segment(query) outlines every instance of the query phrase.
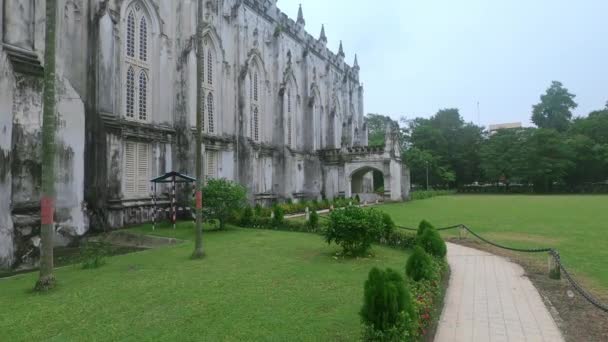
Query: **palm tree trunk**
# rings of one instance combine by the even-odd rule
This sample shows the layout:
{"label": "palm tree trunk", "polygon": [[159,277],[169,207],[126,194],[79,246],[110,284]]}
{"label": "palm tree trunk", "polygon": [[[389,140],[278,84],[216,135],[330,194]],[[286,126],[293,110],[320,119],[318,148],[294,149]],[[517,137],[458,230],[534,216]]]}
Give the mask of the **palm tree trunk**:
{"label": "palm tree trunk", "polygon": [[46,291],[52,289],[56,283],[53,272],[53,249],[55,189],[55,147],[56,124],[55,75],[56,15],[56,0],[46,0],[46,22],[44,82],[44,94],[42,136],[42,183],[41,206],[41,253],[39,278],[34,289],[41,291]]}
{"label": "palm tree trunk", "polygon": [[195,249],[192,258],[197,259],[204,257],[202,237],[202,183],[202,129],[202,113],[204,104],[202,96],[203,72],[204,68],[203,39],[203,0],[198,0],[197,19],[196,49],[197,53],[197,77],[196,126],[197,130],[196,137],[196,176],[196,204]]}

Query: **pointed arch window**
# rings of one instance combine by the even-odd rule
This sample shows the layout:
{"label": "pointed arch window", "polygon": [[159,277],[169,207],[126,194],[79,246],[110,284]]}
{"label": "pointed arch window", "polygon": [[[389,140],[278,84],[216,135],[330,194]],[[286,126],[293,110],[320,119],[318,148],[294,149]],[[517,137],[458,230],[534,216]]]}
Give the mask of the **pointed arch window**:
{"label": "pointed arch window", "polygon": [[130,66],[127,72],[126,85],[126,116],[129,118],[134,118],[135,108],[135,76],[133,68]]}
{"label": "pointed arch window", "polygon": [[144,6],[138,1],[133,1],[127,9],[127,16],[123,31],[125,44],[124,51],[124,71],[126,69],[124,83],[124,114],[127,119],[139,121],[146,121],[150,120],[151,116],[149,112],[150,91],[150,70],[151,68],[149,50],[150,34],[150,19]]}
{"label": "pointed arch window", "polygon": [[213,58],[211,50],[208,50],[207,55],[207,82],[209,85],[213,85]]}
{"label": "pointed arch window", "polygon": [[291,92],[290,88],[287,91],[287,143],[288,147],[292,147],[292,126],[293,124],[292,113]]}
{"label": "pointed arch window", "polygon": [[260,140],[260,118],[263,111],[262,104],[260,100],[259,87],[259,70],[258,63],[254,61],[251,68],[248,76],[249,80],[249,100],[250,104],[249,111],[249,129],[247,133],[247,136],[257,142],[261,141]]}
{"label": "pointed arch window", "polygon": [[139,56],[140,60],[145,61],[147,61],[148,57],[147,51],[148,45],[147,21],[145,16],[142,16],[140,20],[139,35],[140,40],[139,43]]}
{"label": "pointed arch window", "polygon": [[147,119],[147,109],[148,79],[147,74],[143,70],[140,73],[138,86],[139,92],[138,97],[139,95],[139,120],[146,121]]}
{"label": "pointed arch window", "polygon": [[215,128],[214,125],[214,98],[212,93],[210,92],[207,96],[207,109],[208,121],[207,119],[208,125],[208,133],[214,133]]}
{"label": "pointed arch window", "polygon": [[131,10],[128,15],[127,22],[126,44],[127,56],[130,57],[134,58],[135,56],[135,19],[134,12]]}
{"label": "pointed arch window", "polygon": [[220,99],[218,95],[217,97],[216,90],[220,88],[215,84],[217,80],[215,64],[217,62],[216,51],[211,37],[207,36],[203,38],[203,49],[202,53],[203,61],[202,75],[203,107],[203,123],[202,121],[203,132],[210,134],[216,134],[218,130],[217,123],[217,117],[215,101]]}
{"label": "pointed arch window", "polygon": [[253,95],[254,101],[258,101],[259,100],[258,93],[258,73],[256,72],[254,73],[253,88]]}
{"label": "pointed arch window", "polygon": [[254,125],[253,129],[254,135],[254,139],[255,141],[259,141],[259,111],[257,107],[255,109],[254,107],[253,118]]}

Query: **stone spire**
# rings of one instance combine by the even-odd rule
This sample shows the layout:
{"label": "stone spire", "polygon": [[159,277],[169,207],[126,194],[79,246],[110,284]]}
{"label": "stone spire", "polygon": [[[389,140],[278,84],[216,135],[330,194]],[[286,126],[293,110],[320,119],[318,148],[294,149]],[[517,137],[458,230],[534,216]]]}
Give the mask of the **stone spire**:
{"label": "stone spire", "polygon": [[358,62],[357,54],[355,54],[354,62],[353,67],[354,69],[359,70],[360,68]]}
{"label": "stone spire", "polygon": [[303,16],[302,5],[300,4],[298,12],[297,23],[298,24],[302,26],[305,26],[305,20]]}
{"label": "stone spire", "polygon": [[321,31],[320,35],[319,40],[320,41],[326,44],[328,40],[327,39],[324,27],[324,25],[322,25]]}
{"label": "stone spire", "polygon": [[345,56],[344,50],[343,47],[342,41],[340,41],[339,49],[338,54],[338,56],[344,58]]}

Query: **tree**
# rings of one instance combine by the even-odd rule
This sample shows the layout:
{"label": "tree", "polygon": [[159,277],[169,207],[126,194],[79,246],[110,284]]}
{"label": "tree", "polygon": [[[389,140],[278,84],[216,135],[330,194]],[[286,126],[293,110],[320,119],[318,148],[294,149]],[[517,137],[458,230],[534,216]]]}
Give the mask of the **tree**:
{"label": "tree", "polygon": [[35,286],[37,291],[46,291],[52,289],[56,282],[53,272],[53,242],[54,228],[55,176],[55,158],[56,144],[55,140],[56,130],[56,101],[55,97],[56,41],[56,0],[46,0],[46,19],[44,83],[44,100],[42,134],[42,186],[41,209],[41,254],[39,278]]}
{"label": "tree", "polygon": [[564,179],[567,184],[572,187],[589,182],[606,181],[606,175],[604,155],[604,146],[608,146],[599,144],[589,137],[585,135],[575,134],[566,138],[564,142],[571,154],[571,166]]}
{"label": "tree", "polygon": [[553,188],[553,184],[563,182],[568,171],[573,165],[573,157],[572,152],[564,142],[564,136],[555,130],[551,129],[530,129],[525,131],[527,136],[525,135],[521,150],[521,159],[516,161],[517,169],[524,179],[533,184],[536,192],[550,192]]}
{"label": "tree", "polygon": [[486,178],[492,182],[497,182],[501,181],[508,185],[516,175],[515,171],[516,167],[515,163],[518,158],[520,150],[520,146],[518,138],[519,130],[508,129],[498,131],[487,139],[483,145],[480,152],[481,160],[481,168]]}
{"label": "tree", "polygon": [[532,122],[540,128],[554,129],[560,132],[566,131],[571,123],[572,115],[571,111],[578,106],[574,99],[576,96],[572,94],[558,81],[553,81],[551,86],[547,90],[545,94],[541,96],[541,102],[533,106]]}
{"label": "tree", "polygon": [[202,236],[202,214],[202,161],[202,131],[203,105],[202,90],[204,66],[203,45],[203,0],[199,0],[197,8],[197,61],[196,65],[197,73],[197,86],[196,109],[196,147],[195,151],[196,155],[196,164],[195,169],[196,175],[196,192],[195,196],[196,200],[195,207],[196,220],[195,227],[195,248],[192,257],[194,259],[201,259],[204,255]]}
{"label": "tree", "polygon": [[246,200],[246,190],[242,185],[223,179],[210,179],[205,187],[203,187],[204,208],[203,210],[206,218],[218,220],[220,225],[220,229],[224,229],[226,221],[245,206]]}
{"label": "tree", "polygon": [[369,114],[366,116],[366,120],[368,131],[368,145],[373,146],[379,146],[384,145],[385,141],[385,135],[387,126],[399,127],[399,124],[388,116],[384,116],[379,114]]}
{"label": "tree", "polygon": [[574,120],[570,130],[570,134],[579,134],[584,135],[592,139],[597,143],[602,144],[608,144],[608,109],[603,109],[605,110],[593,111],[585,118],[577,118]]}
{"label": "tree", "polygon": [[431,185],[451,186],[471,183],[481,178],[480,159],[480,151],[483,140],[483,129],[470,123],[465,123],[457,109],[452,108],[439,110],[435,115],[428,119],[418,118],[410,121],[406,137],[406,149],[404,157],[412,173],[412,179],[416,184],[426,183],[426,168],[429,167],[429,181]]}

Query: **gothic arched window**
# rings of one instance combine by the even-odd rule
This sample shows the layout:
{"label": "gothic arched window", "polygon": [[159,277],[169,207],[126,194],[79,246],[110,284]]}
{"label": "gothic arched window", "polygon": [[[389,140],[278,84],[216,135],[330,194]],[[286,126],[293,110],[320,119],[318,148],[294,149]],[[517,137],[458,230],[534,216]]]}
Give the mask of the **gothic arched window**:
{"label": "gothic arched window", "polygon": [[208,133],[214,133],[214,99],[213,95],[210,91],[207,96],[207,109],[208,121],[207,119],[208,125],[208,130],[207,128]]}
{"label": "gothic arched window", "polygon": [[139,120],[143,121],[147,120],[147,109],[148,79],[146,73],[142,70],[140,73],[138,86],[139,92],[138,97],[139,95]]}
{"label": "gothic arched window", "polygon": [[125,68],[124,99],[124,111],[127,119],[142,121],[148,121],[151,117],[149,112],[150,106],[150,67],[151,69],[149,51],[150,31],[149,26],[150,20],[145,8],[139,1],[132,3],[127,9],[127,17],[124,29],[125,41],[124,63]]}
{"label": "gothic arched window", "polygon": [[287,143],[288,147],[292,147],[292,129],[293,123],[292,114],[291,91],[289,88],[287,91]]}
{"label": "gothic arched window", "polygon": [[126,87],[126,116],[129,118],[134,118],[135,109],[135,76],[133,68],[130,66],[127,72]]}
{"label": "gothic arched window", "polygon": [[254,63],[252,63],[250,71],[248,76],[249,80],[249,100],[250,104],[249,111],[249,130],[247,136],[257,142],[260,141],[260,116],[263,110],[262,107],[259,94],[259,69],[258,65],[255,61]]}
{"label": "gothic arched window", "polygon": [[147,50],[148,44],[147,21],[145,16],[142,16],[140,21],[139,32],[139,39],[140,37],[139,46],[139,57],[141,61],[147,61]]}
{"label": "gothic arched window", "polygon": [[135,19],[134,12],[131,10],[128,15],[127,24],[127,37],[126,41],[127,47],[126,45],[127,55],[129,57],[135,57]]}
{"label": "gothic arched window", "polygon": [[203,102],[203,117],[202,121],[203,132],[210,134],[215,134],[217,130],[216,129],[216,125],[215,100],[220,98],[216,94],[217,86],[215,80],[217,80],[215,72],[216,52],[212,39],[208,36],[205,36],[203,42],[203,49],[202,53],[203,59],[203,74],[202,78]]}

